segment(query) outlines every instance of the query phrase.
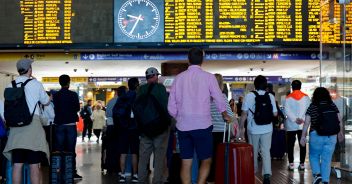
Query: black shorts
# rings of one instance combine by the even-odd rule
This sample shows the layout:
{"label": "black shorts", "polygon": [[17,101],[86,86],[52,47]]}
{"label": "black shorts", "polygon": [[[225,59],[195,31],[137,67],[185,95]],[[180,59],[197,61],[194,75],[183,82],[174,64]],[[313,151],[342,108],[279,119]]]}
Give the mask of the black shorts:
{"label": "black shorts", "polygon": [[118,139],[119,145],[118,143],[119,153],[122,154],[138,154],[139,150],[139,137],[138,130],[120,130],[118,134]]}
{"label": "black shorts", "polygon": [[36,164],[41,163],[45,158],[45,153],[44,153],[40,151],[34,151],[26,149],[15,149],[13,150],[12,151],[12,162],[15,163],[19,163]]}

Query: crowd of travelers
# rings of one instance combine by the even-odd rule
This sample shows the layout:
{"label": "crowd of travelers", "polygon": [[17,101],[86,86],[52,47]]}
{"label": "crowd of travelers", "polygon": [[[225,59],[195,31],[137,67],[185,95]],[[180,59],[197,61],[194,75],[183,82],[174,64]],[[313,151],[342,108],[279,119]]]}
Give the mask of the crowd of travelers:
{"label": "crowd of travelers", "polygon": [[[300,151],[300,161],[297,168],[303,172],[306,168],[305,164],[307,136],[309,135],[309,161],[314,179],[313,183],[329,183],[332,156],[337,142],[344,140],[344,135],[340,111],[332,99],[328,89],[321,87],[316,88],[311,98],[301,90],[302,82],[294,79],[291,84],[292,92],[288,94],[283,104],[284,108],[283,113],[278,106],[273,92],[269,86],[266,77],[260,75],[255,78],[254,83],[255,90],[235,100],[228,100],[222,75],[208,73],[202,69],[204,51],[198,48],[191,48],[188,54],[189,68],[175,77],[169,93],[164,85],[158,82],[160,73],[155,67],[148,68],[145,73],[147,83],[140,85],[138,78],[129,78],[128,87],[122,86],[115,90],[116,94],[105,106],[99,101],[93,107],[93,101],[89,100],[81,108],[78,94],[70,90],[70,77],[64,74],[59,77],[60,90],[54,93],[45,91],[43,85],[32,76],[32,60],[22,59],[17,62],[17,70],[19,75],[7,88],[23,88],[31,122],[24,126],[11,126],[7,123],[12,121],[10,100],[0,103],[1,123],[5,123],[9,129],[6,144],[2,149],[5,157],[12,165],[12,183],[20,184],[22,179],[22,169],[25,164],[29,165],[31,184],[42,184],[41,164],[48,163],[51,152],[73,152],[74,179],[82,179],[76,168],[75,150],[77,139],[77,124],[80,115],[83,121],[82,141],[90,141],[93,132],[97,139],[97,143],[101,141],[107,151],[107,157],[102,166],[118,174],[120,183],[127,183],[126,164],[127,155],[131,154],[131,183],[149,183],[151,176],[153,184],[170,183],[198,184],[215,183],[217,158],[216,151],[217,146],[222,143],[227,124],[233,124],[232,134],[235,140],[244,140],[253,146],[254,164],[254,172],[263,174],[263,183],[268,184],[272,175],[271,156],[271,145],[275,126],[273,126],[275,117],[282,116],[286,133],[288,160],[288,170],[292,171],[296,168],[294,162],[294,150],[296,139],[298,139]],[[257,112],[259,99],[265,100],[268,109],[265,116],[271,115],[267,120]],[[151,154],[153,158],[153,174],[150,175]],[[174,163],[176,152],[179,164]],[[258,169],[260,159],[262,163],[262,169]],[[104,164],[111,164],[108,168]]]}

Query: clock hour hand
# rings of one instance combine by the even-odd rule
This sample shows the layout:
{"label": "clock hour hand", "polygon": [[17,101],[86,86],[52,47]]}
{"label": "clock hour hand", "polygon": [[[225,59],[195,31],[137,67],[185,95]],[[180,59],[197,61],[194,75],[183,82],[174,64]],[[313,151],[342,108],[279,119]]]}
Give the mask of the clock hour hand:
{"label": "clock hour hand", "polygon": [[144,20],[141,18],[143,16],[141,14],[136,18],[137,20],[134,25],[132,29],[129,34],[132,34],[137,25],[140,20]]}
{"label": "clock hour hand", "polygon": [[138,17],[131,15],[127,14],[128,17],[136,19],[140,19],[143,20],[143,18],[142,17]]}

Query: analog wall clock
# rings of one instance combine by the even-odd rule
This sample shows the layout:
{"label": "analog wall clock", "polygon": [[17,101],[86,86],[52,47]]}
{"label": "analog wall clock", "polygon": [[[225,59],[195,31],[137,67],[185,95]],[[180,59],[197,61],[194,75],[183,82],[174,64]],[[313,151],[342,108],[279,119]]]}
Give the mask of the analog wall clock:
{"label": "analog wall clock", "polygon": [[132,39],[136,39],[141,40],[145,39],[151,36],[155,33],[159,26],[160,22],[160,15],[159,11],[157,7],[154,3],[149,0],[128,0],[123,4],[119,10],[117,18],[118,18],[118,24],[123,34]]}

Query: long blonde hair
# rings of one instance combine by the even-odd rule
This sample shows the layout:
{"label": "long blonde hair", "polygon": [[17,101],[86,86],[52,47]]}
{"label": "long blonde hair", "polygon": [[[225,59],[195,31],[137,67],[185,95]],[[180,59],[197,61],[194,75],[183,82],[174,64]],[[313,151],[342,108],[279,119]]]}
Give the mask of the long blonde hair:
{"label": "long blonde hair", "polygon": [[214,74],[216,78],[221,91],[225,90],[224,89],[223,76],[221,74],[215,73],[217,74]]}

